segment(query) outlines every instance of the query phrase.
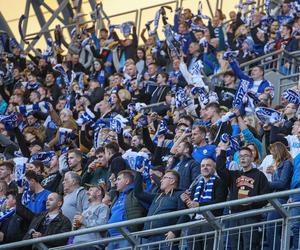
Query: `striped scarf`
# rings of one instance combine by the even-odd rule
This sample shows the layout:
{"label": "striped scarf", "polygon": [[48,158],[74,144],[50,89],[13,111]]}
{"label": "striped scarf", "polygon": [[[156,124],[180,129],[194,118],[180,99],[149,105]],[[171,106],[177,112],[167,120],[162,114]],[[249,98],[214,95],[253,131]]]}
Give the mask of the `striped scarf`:
{"label": "striped scarf", "polygon": [[[196,188],[193,201],[200,202],[200,203],[204,202],[208,202],[212,200],[212,192],[213,188],[216,178],[216,176],[211,176],[208,182],[206,184],[203,176],[201,176],[198,186]],[[200,194],[201,190],[203,192]]]}

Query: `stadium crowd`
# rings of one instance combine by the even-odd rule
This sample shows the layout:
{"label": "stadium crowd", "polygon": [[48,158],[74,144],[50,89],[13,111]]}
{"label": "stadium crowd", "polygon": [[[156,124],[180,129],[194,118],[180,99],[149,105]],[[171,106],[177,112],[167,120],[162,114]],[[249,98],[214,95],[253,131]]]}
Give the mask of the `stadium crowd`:
{"label": "stadium crowd", "polygon": [[[24,53],[19,44],[5,33],[0,33],[1,66],[0,71],[0,150],[2,159],[0,166],[0,240],[2,244],[148,216],[274,192],[300,187],[300,120],[297,112],[300,102],[299,85],[285,91],[278,106],[273,105],[274,85],[264,78],[264,67],[254,63],[249,73],[239,65],[266,54],[281,49],[291,52],[298,50],[300,30],[300,6],[297,1],[286,1],[272,8],[267,0],[264,12],[257,12],[255,2],[247,1],[229,13],[229,19],[218,9],[211,18],[202,13],[201,2],[197,13],[192,13],[190,9],[175,9],[174,24],[167,23],[174,17],[167,14],[169,8],[163,7],[158,10],[152,23],[148,22],[141,33],[142,44],[138,45],[137,29],[133,21],[117,25],[113,24],[101,29],[97,37],[95,27],[78,26],[72,33],[72,41],[66,45],[59,27],[55,31],[54,40],[48,39],[46,51],[35,48],[36,54]],[[93,241],[103,237],[122,235],[118,229],[111,229],[104,233],[91,233],[46,243],[49,247]],[[130,232],[156,228],[204,218],[201,214],[170,219],[163,219],[127,227]],[[253,232],[243,231],[241,241],[233,233],[229,242],[232,249],[237,249],[239,241],[244,249],[261,249],[260,231],[256,228]],[[186,232],[174,231],[142,238],[143,243],[176,238],[183,232],[188,235],[212,230],[209,226],[188,229]],[[280,249],[281,227],[270,224],[266,229],[267,238],[266,249]],[[232,227],[281,217],[276,211],[262,215],[230,221]],[[222,209],[212,211],[215,216],[265,207],[268,202],[256,202],[230,208],[229,212]],[[106,245],[95,245],[84,249],[116,249],[130,245],[126,239]],[[296,221],[291,225],[293,249],[298,249],[300,222]],[[290,74],[291,63],[286,62],[279,66],[281,74]],[[281,204],[300,200],[299,195],[278,199]],[[159,37],[158,23],[163,21],[163,37]],[[163,244],[160,249],[175,249],[179,247]],[[291,213],[299,216],[300,208],[292,208]],[[213,240],[209,238],[206,249],[212,249]],[[201,249],[203,242],[197,241],[195,249]],[[192,248],[194,244],[187,244],[186,249]]]}

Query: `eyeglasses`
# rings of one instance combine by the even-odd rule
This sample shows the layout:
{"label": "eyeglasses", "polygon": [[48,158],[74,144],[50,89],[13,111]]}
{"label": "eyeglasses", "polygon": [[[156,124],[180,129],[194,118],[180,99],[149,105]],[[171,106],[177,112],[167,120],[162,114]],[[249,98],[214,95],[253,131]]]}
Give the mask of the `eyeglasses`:
{"label": "eyeglasses", "polygon": [[239,155],[239,158],[250,158],[252,156],[250,155]]}
{"label": "eyeglasses", "polygon": [[172,177],[166,176],[163,176],[162,179],[171,179],[171,180],[175,178]]}

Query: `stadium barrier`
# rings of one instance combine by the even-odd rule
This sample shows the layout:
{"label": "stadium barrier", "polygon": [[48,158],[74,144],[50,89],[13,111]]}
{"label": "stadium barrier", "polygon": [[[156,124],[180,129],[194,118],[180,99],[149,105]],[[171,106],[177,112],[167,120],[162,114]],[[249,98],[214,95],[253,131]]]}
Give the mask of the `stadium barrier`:
{"label": "stadium barrier", "polygon": [[[155,246],[158,247],[162,244],[179,244],[183,249],[188,240],[196,241],[204,239],[204,245],[210,237],[214,240],[214,249],[221,249],[228,246],[228,239],[230,235],[237,234],[240,241],[241,234],[247,230],[251,233],[259,227],[262,234],[261,238],[262,246],[266,238],[265,233],[265,229],[267,225],[274,224],[276,228],[280,224],[282,229],[281,240],[281,245],[280,250],[289,249],[291,236],[292,236],[290,228],[291,224],[300,221],[300,215],[296,216],[290,214],[289,210],[292,208],[300,208],[300,203],[289,203],[282,205],[279,203],[278,198],[287,197],[294,194],[300,194],[300,188],[296,189],[268,194],[236,200],[219,203],[196,208],[188,209],[131,220],[84,229],[33,239],[1,245],[0,249],[14,249],[21,247],[33,245],[39,249],[54,249],[52,250],[77,249],[95,245],[104,245],[111,242],[127,239],[131,246],[123,249],[141,249],[145,247]],[[113,237],[106,237],[96,241],[50,248],[46,246],[47,242],[89,233],[105,231],[112,228],[118,228],[122,235]],[[184,215],[197,214],[203,214],[203,219],[195,221],[158,228],[131,233],[127,231],[127,226],[141,224],[147,222],[157,220],[166,220],[170,218],[178,217]],[[190,235],[182,234],[181,236],[171,240],[167,240],[144,244],[141,243],[141,238],[153,235],[163,234],[171,230],[179,230],[186,231],[186,228],[196,227],[202,225],[210,226],[212,230],[205,233],[194,235]],[[282,216],[279,219],[267,221],[235,227],[229,227],[226,222],[263,214],[271,211],[276,211]],[[258,209],[249,210],[244,212],[225,215],[216,218],[211,211],[217,209],[222,209],[245,204],[250,204],[254,202],[260,202],[262,201],[269,201],[268,206]]]}

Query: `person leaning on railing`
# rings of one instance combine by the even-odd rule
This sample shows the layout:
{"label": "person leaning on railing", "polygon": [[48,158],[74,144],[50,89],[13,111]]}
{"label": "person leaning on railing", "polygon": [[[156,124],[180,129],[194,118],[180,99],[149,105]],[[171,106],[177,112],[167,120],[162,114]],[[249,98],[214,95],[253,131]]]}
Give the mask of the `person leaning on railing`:
{"label": "person leaning on railing", "polygon": [[[230,200],[242,199],[247,197],[251,197],[268,193],[270,189],[269,187],[269,183],[264,173],[253,167],[252,163],[253,161],[252,150],[246,147],[241,148],[239,152],[240,166],[242,170],[228,170],[226,167],[226,152],[228,148],[228,143],[220,142],[217,149],[217,158],[216,162],[217,166],[217,174],[226,184],[229,189],[230,194],[229,197]],[[238,242],[243,246],[243,249],[250,249],[250,245],[254,249],[260,249],[260,236],[257,227],[253,227],[252,233],[246,229],[241,229],[241,240],[238,241],[239,233],[238,231],[231,233],[230,240],[232,249],[238,249]],[[231,213],[236,213],[253,209],[257,209],[261,208],[267,204],[266,200],[261,202],[257,202],[231,207]],[[260,216],[254,216],[245,218],[237,220],[231,220],[229,225],[233,227],[260,222]],[[251,238],[253,242],[249,242]]]}
{"label": "person leaning on railing", "polygon": [[[224,182],[220,178],[215,175],[216,168],[216,164],[214,160],[207,157],[202,160],[200,165],[201,173],[194,181],[191,185],[189,189],[181,195],[181,198],[188,208],[194,208],[202,206],[214,204],[220,202],[225,202],[227,195],[227,188]],[[188,243],[188,249],[212,249],[214,241],[209,235],[204,244],[204,239],[195,239],[194,243],[192,238]],[[189,228],[188,235],[193,235],[213,231],[213,228],[206,224],[195,227]],[[223,209],[212,210],[213,215],[218,216],[223,215]],[[204,217],[200,214],[196,214],[192,216],[192,220],[202,220]]]}
{"label": "person leaning on railing", "polygon": [[[135,186],[135,195],[139,201],[150,205],[147,216],[149,216],[167,213],[187,208],[183,202],[180,198],[180,196],[183,192],[178,189],[178,186],[180,182],[180,176],[178,172],[174,170],[167,170],[161,180],[160,192],[156,193],[145,192],[141,187]],[[188,221],[188,216],[184,215],[177,218],[173,218],[163,219],[146,222],[144,225],[144,230],[147,230],[167,226],[179,224]],[[164,233],[147,236],[141,239],[143,244],[151,243],[164,240],[170,240],[180,235],[180,231],[169,231],[164,234]],[[153,246],[152,250],[158,250],[156,249],[165,250],[176,249],[176,246],[171,246],[167,243],[163,243],[158,246]]]}

